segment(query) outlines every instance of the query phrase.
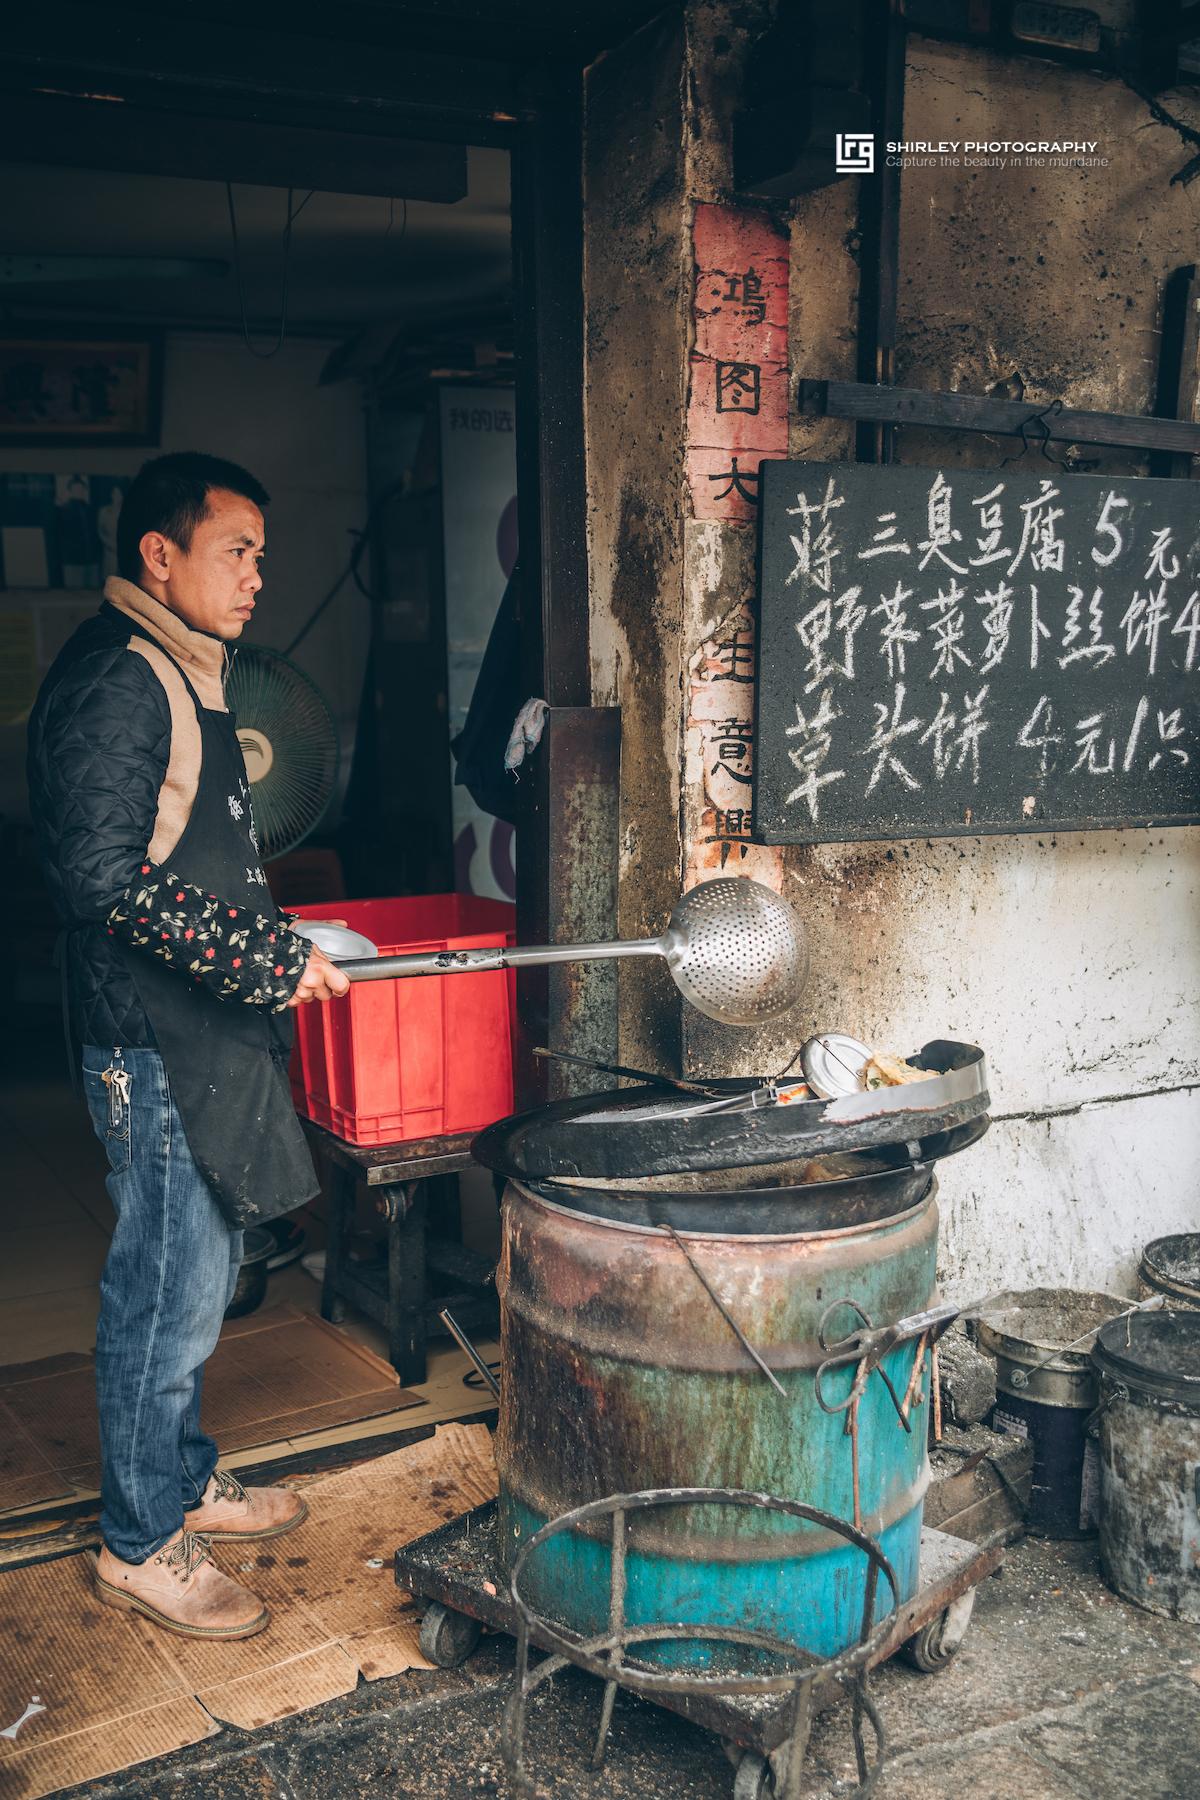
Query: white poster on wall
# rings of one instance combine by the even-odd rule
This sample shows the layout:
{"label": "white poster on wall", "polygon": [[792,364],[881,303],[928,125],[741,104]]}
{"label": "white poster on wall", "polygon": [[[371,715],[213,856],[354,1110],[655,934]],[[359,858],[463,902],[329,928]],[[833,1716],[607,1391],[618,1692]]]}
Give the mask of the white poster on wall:
{"label": "white poster on wall", "polygon": [[[516,479],[514,394],[511,388],[468,388],[442,387],[440,401],[445,588],[446,592],[449,721],[452,740],[463,729],[495,615],[516,558]],[[515,898],[512,827],[480,809],[463,786],[452,786],[456,890],[508,900]]]}

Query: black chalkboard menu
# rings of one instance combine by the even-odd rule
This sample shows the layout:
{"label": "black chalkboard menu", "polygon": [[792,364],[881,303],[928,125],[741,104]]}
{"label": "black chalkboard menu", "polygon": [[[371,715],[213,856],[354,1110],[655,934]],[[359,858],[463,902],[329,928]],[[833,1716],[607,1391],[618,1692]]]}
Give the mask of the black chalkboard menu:
{"label": "black chalkboard menu", "polygon": [[1195,697],[1200,676],[1200,483],[1067,474],[1040,457],[1028,456],[1007,469],[977,470],[769,461],[762,468],[761,598],[755,731],[754,836],[765,843],[787,843],[1196,822],[1200,817],[1200,754]]}

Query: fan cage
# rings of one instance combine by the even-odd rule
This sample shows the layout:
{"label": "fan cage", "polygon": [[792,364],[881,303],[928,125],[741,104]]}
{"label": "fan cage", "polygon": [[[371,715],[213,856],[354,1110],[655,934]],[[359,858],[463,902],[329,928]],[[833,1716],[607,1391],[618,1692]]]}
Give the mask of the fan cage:
{"label": "fan cage", "polygon": [[264,861],[272,860],[299,846],[320,825],[335,791],[340,759],[339,735],[333,712],[312,679],[280,652],[256,645],[240,648],[235,654],[226,685],[226,697],[238,731],[258,731],[270,742],[273,758],[268,772],[251,786],[252,809],[258,843]]}

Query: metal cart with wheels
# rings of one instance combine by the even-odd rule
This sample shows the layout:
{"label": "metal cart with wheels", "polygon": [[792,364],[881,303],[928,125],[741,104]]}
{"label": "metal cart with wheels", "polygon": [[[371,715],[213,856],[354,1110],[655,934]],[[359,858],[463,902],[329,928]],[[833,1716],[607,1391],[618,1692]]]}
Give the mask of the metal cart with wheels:
{"label": "metal cart with wheels", "polygon": [[[798,1789],[813,1718],[850,1694],[861,1796],[872,1792],[883,1757],[883,1731],[866,1685],[869,1671],[898,1653],[921,1673],[934,1673],[949,1662],[966,1636],[978,1584],[996,1569],[1004,1554],[928,1528],[922,1531],[918,1592],[896,1606],[885,1591],[874,1606],[878,1575],[893,1580],[887,1561],[873,1541],[842,1521],[795,1503],[723,1490],[657,1490],[645,1495],[614,1496],[555,1520],[527,1544],[515,1569],[515,1592],[503,1575],[497,1551],[497,1505],[489,1501],[395,1552],[395,1581],[402,1590],[428,1603],[419,1635],[422,1653],[438,1667],[455,1667],[471,1655],[485,1628],[513,1635],[518,1645],[517,1678],[506,1710],[503,1750],[518,1793],[534,1792],[524,1770],[524,1706],[529,1693],[568,1663],[592,1671],[606,1685],[593,1767],[601,1766],[617,1686],[626,1687],[718,1734],[736,1767],[732,1800],[789,1800]],[[625,1616],[625,1536],[629,1514],[646,1505],[696,1504],[702,1498],[712,1504],[763,1504],[839,1531],[868,1555],[867,1598],[859,1641],[834,1659],[810,1658],[761,1634],[747,1631],[739,1639],[753,1650],[770,1652],[777,1673],[732,1676],[690,1671],[637,1656],[639,1644],[666,1639],[732,1643],[740,1636],[726,1627],[630,1626]],[[613,1517],[612,1598],[608,1631],[586,1642],[534,1613],[519,1593],[524,1559],[543,1537],[605,1515]],[[867,1761],[863,1724],[870,1723],[876,1740],[874,1762]],[[550,1653],[530,1671],[529,1645]]]}

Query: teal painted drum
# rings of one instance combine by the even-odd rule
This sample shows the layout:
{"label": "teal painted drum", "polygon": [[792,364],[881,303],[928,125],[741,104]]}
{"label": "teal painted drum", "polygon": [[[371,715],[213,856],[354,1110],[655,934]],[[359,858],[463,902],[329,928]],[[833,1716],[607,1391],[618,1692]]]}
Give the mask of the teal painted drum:
{"label": "teal painted drum", "polygon": [[[933,1180],[922,1197],[895,1215],[847,1226],[775,1235],[682,1234],[687,1253],[671,1233],[571,1211],[514,1182],[507,1188],[499,1285],[502,1308],[501,1407],[496,1445],[502,1542],[509,1560],[536,1529],[566,1511],[617,1492],[695,1486],[753,1490],[797,1500],[855,1522],[854,1459],[846,1412],[824,1413],[815,1396],[819,1322],[834,1301],[853,1300],[877,1327],[922,1311],[934,1303],[938,1216]],[[772,1633],[820,1656],[834,1655],[859,1637],[867,1559],[826,1530],[779,1515],[713,1507],[684,1507],[630,1518],[627,1613],[632,1622],[726,1623]],[[899,1399],[914,1398],[912,1431],[905,1430],[881,1376],[871,1374],[858,1407],[858,1523],[878,1541],[896,1571],[902,1600],[916,1592],[925,1488],[929,1355],[914,1375],[916,1347],[901,1343],[882,1363]],[[606,1629],[609,1603],[609,1538],[604,1527],[594,1536],[561,1534],[533,1553],[521,1588],[537,1611],[588,1636]],[[704,1285],[705,1280],[783,1387],[782,1395],[749,1356]],[[826,1403],[848,1398],[855,1369],[842,1366],[825,1378]],[[861,1323],[848,1306],[827,1320],[827,1337],[845,1338]],[[681,1644],[669,1654],[681,1661],[706,1660],[710,1650]]]}

